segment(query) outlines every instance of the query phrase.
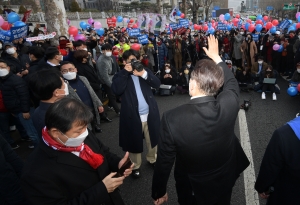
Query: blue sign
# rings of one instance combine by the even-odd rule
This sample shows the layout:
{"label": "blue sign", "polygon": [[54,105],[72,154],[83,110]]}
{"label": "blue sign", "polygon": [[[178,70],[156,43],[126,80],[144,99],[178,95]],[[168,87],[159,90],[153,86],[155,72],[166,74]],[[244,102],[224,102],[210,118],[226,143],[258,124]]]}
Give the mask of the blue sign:
{"label": "blue sign", "polygon": [[280,29],[284,29],[289,27],[291,23],[290,21],[286,19],[287,20],[282,21],[277,27]]}
{"label": "blue sign", "polygon": [[185,27],[185,28],[189,27],[189,20],[185,19],[179,19],[179,23],[178,23],[181,27]]}
{"label": "blue sign", "polygon": [[178,24],[174,23],[170,23],[169,25],[170,29],[171,27],[173,31],[174,29],[174,31],[178,29]]}
{"label": "blue sign", "polygon": [[252,34],[253,41],[258,42],[259,40],[260,35],[258,34]]}
{"label": "blue sign", "polygon": [[220,7],[219,6],[215,6],[214,5],[213,10],[220,10]]}
{"label": "blue sign", "polygon": [[5,43],[8,43],[12,41],[11,36],[11,32],[10,31],[6,31],[0,30],[0,40]]}
{"label": "blue sign", "polygon": [[216,16],[216,10],[212,10],[212,17],[215,18]]}
{"label": "blue sign", "polygon": [[26,37],[27,35],[27,25],[23,26],[17,27],[11,27],[10,32],[11,30],[11,36],[12,40],[13,40]]}
{"label": "blue sign", "polygon": [[136,36],[140,35],[140,29],[136,28],[134,29],[127,29],[127,32],[129,36]]}
{"label": "blue sign", "polygon": [[144,44],[143,45],[148,43],[148,37],[145,33],[144,35],[140,35],[137,37],[140,44]]}
{"label": "blue sign", "polygon": [[239,20],[238,24],[238,28],[241,28],[243,24],[243,21],[241,20]]}
{"label": "blue sign", "polygon": [[271,6],[267,6],[266,10],[269,11],[273,10],[273,7]]}
{"label": "blue sign", "polygon": [[217,29],[220,30],[227,30],[227,25],[221,22],[218,22]]}

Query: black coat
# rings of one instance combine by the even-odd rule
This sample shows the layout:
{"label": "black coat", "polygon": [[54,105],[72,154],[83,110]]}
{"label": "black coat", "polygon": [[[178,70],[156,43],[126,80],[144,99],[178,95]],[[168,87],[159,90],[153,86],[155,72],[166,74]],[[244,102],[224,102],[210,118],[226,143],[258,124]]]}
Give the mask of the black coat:
{"label": "black coat", "polygon": [[234,132],[235,123],[239,109],[239,88],[236,80],[226,64],[222,62],[218,65],[222,67],[224,72],[224,85],[223,90],[217,97],[209,96],[192,99],[189,103],[168,111],[163,114],[161,128],[161,135],[158,146],[158,154],[153,177],[152,192],[152,197],[155,199],[162,197],[166,192],[166,186],[172,167],[175,161],[175,169],[174,173],[179,202],[182,204],[189,204],[183,199],[188,195],[194,193],[197,203],[202,205],[215,204],[220,196],[226,194],[231,190],[240,173],[250,164]]}
{"label": "black coat", "polygon": [[11,72],[13,72],[15,74],[22,72],[22,71],[27,69],[26,66],[26,64],[30,65],[30,60],[28,55],[26,54],[20,54],[19,53],[18,58],[15,58],[10,55],[7,55],[5,58],[5,59],[10,67],[11,67]]}
{"label": "black coat", "polygon": [[[113,77],[112,84],[111,88],[115,95],[121,96],[122,100],[122,104],[120,113],[119,140],[119,144],[123,149],[124,151],[128,151],[134,153],[139,153],[143,152],[143,138],[142,125],[138,109],[138,101],[134,84],[130,73],[124,69],[119,72]],[[151,146],[154,147],[157,145],[159,137],[160,116],[157,104],[155,100],[152,92],[151,87],[158,89],[160,85],[160,80],[147,68],[148,76],[147,81],[140,77],[139,80],[142,92],[145,99],[149,106],[148,125],[151,142]]]}
{"label": "black coat", "polygon": [[75,64],[76,67],[78,72],[78,75],[86,77],[94,91],[101,90],[100,83],[100,79],[98,77],[97,69],[94,68],[94,67],[87,63],[80,63],[76,61]]}
{"label": "black coat", "polygon": [[176,86],[177,77],[176,73],[172,68],[170,72],[171,73],[167,73],[169,74],[173,77],[171,78],[165,78],[163,77],[167,74],[164,69],[161,73],[161,84]]}
{"label": "black coat", "polygon": [[8,111],[12,113],[28,113],[30,110],[30,97],[29,90],[25,81],[25,80],[18,76],[10,72],[7,76],[0,78],[0,89],[2,92],[4,104]]}
{"label": "black coat", "polygon": [[268,191],[269,187],[272,186],[274,187],[274,192],[270,194],[267,205],[293,205],[300,204],[300,199],[299,195],[300,191],[300,178],[299,174],[300,166],[300,142],[292,128],[288,125],[284,125],[284,126],[278,129],[274,132],[265,152],[260,169],[257,180],[255,184],[255,189],[260,193]]}
{"label": "black coat", "polygon": [[108,148],[103,145],[90,131],[88,136],[84,141],[94,152],[102,154],[104,157],[104,163],[96,169],[94,169],[87,163],[72,153],[57,151],[48,146],[42,141],[39,145],[29,157],[24,167],[21,179],[21,186],[24,191],[26,197],[31,205],[39,205],[44,204],[51,205],[99,205],[103,204],[114,205],[124,205],[124,204],[117,188],[113,193],[108,194],[105,186],[102,180],[112,172],[116,172],[118,169],[118,164],[121,159],[115,155],[109,152]]}
{"label": "black coat", "polygon": [[30,66],[29,70],[29,74],[33,74],[33,73],[38,71],[41,70],[46,69],[50,69],[54,68],[55,69],[60,73],[60,66],[53,66],[47,63],[47,60],[45,58],[41,58],[43,59],[39,60],[39,62],[34,64],[35,65]]}
{"label": "black coat", "polygon": [[0,204],[9,205],[18,205],[25,204],[24,197],[20,187],[20,180],[21,174],[23,167],[23,162],[16,153],[12,150],[10,145],[6,141],[3,136],[0,135],[0,165],[1,163],[0,170]]}

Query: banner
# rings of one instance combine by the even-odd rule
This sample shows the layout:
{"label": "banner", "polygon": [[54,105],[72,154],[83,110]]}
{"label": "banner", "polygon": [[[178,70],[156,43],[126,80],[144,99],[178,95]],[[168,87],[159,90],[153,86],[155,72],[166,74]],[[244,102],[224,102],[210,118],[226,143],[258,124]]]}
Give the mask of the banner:
{"label": "banner", "polygon": [[147,33],[149,30],[150,17],[149,14],[141,14],[138,16],[138,20],[137,20],[139,27],[141,31],[142,32],[146,31]]}
{"label": "banner", "polygon": [[9,31],[5,31],[1,30],[0,33],[0,40],[5,43],[9,43],[12,42],[11,37],[11,32]]}
{"label": "banner", "polygon": [[107,23],[108,27],[116,27],[116,22],[113,22],[111,18],[107,18]]}
{"label": "banner", "polygon": [[22,17],[22,22],[26,23],[29,18],[30,15],[32,10],[28,10],[30,11],[26,11],[24,14],[23,19]]}
{"label": "banner", "polygon": [[141,43],[143,45],[148,43],[148,36],[146,35],[140,35],[137,37],[140,45]]}
{"label": "banner", "polygon": [[169,15],[169,20],[172,22],[176,23],[176,19],[175,16],[177,15],[177,11],[179,10],[177,6],[175,6]]}
{"label": "banner", "polygon": [[260,35],[258,34],[252,34],[253,41],[258,42],[259,40]]}
{"label": "banner", "polygon": [[227,25],[221,22],[218,22],[217,29],[220,30],[227,30]]}
{"label": "banner", "polygon": [[285,20],[281,22],[278,26],[279,29],[284,29],[289,27],[291,23],[290,24],[289,20]]}
{"label": "banner", "polygon": [[129,36],[136,36],[140,35],[140,29],[136,28],[134,29],[127,29],[127,32]]}
{"label": "banner", "polygon": [[171,27],[173,31],[177,30],[178,28],[178,24],[174,23],[170,23],[169,25],[170,29]]}
{"label": "banner", "polygon": [[152,19],[152,23],[151,32],[153,32],[153,33],[158,35],[165,30],[166,18],[166,16],[164,15],[157,14],[153,14]]}
{"label": "banner", "polygon": [[13,40],[26,37],[27,35],[28,28],[26,24],[25,26],[15,27],[11,27],[10,31],[11,33],[11,40]]}
{"label": "banner", "polygon": [[52,32],[51,34],[47,35],[41,35],[34,37],[26,38],[26,41],[36,41],[48,39],[53,38],[56,36],[56,32]]}
{"label": "banner", "polygon": [[189,26],[189,20],[185,19],[179,19],[179,23],[178,23],[181,27],[188,28]]}

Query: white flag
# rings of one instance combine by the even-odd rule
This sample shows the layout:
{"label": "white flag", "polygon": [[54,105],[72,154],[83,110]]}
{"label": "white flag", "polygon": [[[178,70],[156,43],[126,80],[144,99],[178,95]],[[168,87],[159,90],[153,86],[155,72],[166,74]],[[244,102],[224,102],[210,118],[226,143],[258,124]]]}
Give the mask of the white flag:
{"label": "white flag", "polygon": [[169,16],[170,21],[171,21],[176,23],[176,19],[175,16],[177,15],[177,11],[179,10],[177,6],[175,6],[173,10],[171,12]]}

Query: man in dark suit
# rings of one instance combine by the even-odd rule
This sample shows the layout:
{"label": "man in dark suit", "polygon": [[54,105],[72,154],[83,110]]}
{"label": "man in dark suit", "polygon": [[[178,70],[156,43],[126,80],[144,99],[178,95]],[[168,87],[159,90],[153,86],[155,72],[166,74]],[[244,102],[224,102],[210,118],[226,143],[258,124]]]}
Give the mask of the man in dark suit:
{"label": "man in dark suit", "polygon": [[151,87],[159,89],[160,81],[149,69],[145,68],[139,71],[132,66],[131,60],[135,59],[136,60],[141,58],[138,52],[131,49],[124,52],[122,57],[125,65],[124,69],[117,73],[113,78],[111,88],[114,93],[115,94],[121,97],[122,101],[119,132],[119,144],[124,151],[128,151],[130,154],[130,158],[135,164],[132,177],[140,177],[140,167],[142,162],[141,158],[141,154],[143,151],[143,135],[145,138],[148,151],[146,158],[149,163],[154,166],[156,161],[156,146],[158,142],[159,136],[160,117],[158,107],[152,92]]}
{"label": "man in dark suit", "polygon": [[42,132],[42,141],[39,145],[26,161],[21,179],[21,186],[30,205],[36,205],[44,204],[53,205],[63,204],[82,205],[125,205],[117,189],[123,182],[124,178],[130,175],[133,165],[123,172],[121,177],[115,177],[116,173],[129,157],[127,152],[123,159],[112,153],[102,144],[100,140],[87,129],[87,125],[93,120],[93,115],[89,108],[77,100],[68,98],[63,98],[50,106],[46,114],[45,121],[46,126]]}
{"label": "man in dark suit", "polygon": [[[176,158],[174,173],[179,204],[184,205],[229,205],[231,197],[232,188],[240,174],[249,164],[249,162],[234,132],[235,121],[239,110],[238,84],[231,71],[218,55],[218,42],[213,35],[208,38],[209,50],[204,48],[206,54],[214,61],[208,60],[202,60],[197,63],[189,81],[189,92],[192,97],[189,103],[178,107],[172,110],[165,112],[162,118],[161,129],[161,136],[158,146],[158,155],[153,177],[152,188],[152,196],[155,204],[162,204],[167,198],[166,187],[170,172]],[[222,91],[217,95],[222,85],[223,87]]]}
{"label": "man in dark suit", "polygon": [[[263,158],[257,180],[255,184],[255,188],[258,192],[261,197],[268,200],[267,205],[293,205],[300,204],[300,185],[300,179],[299,175],[300,165],[300,117],[298,117],[293,120],[289,122],[285,125],[275,131],[268,145],[265,153]],[[274,192],[268,192],[272,186]]]}

